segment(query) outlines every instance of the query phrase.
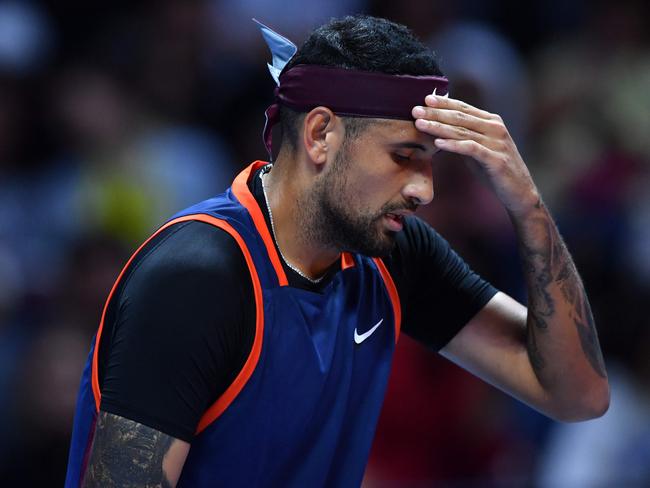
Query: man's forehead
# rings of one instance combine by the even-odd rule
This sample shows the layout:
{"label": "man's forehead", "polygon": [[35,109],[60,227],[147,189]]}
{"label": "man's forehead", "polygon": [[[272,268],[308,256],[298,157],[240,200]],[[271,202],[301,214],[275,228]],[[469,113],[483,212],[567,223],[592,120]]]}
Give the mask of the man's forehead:
{"label": "man's forehead", "polygon": [[421,146],[426,150],[436,153],[438,149],[434,144],[434,138],[430,135],[424,133],[418,130],[415,126],[414,121],[390,119],[379,119],[374,119],[377,123],[372,124],[368,131],[368,135],[373,138],[373,142],[389,145],[402,145],[404,146],[409,145],[413,147]]}

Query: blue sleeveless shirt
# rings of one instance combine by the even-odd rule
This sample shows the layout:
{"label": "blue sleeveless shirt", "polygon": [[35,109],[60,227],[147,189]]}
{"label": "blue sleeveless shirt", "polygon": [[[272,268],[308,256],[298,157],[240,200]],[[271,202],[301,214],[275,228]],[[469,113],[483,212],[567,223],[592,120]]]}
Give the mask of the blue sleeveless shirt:
{"label": "blue sleeveless shirt", "polygon": [[[248,187],[248,181],[265,162],[256,161],[238,175],[233,184],[225,193],[180,212],[158,230],[154,236],[170,225],[187,220],[198,220],[220,227],[236,240],[246,260],[253,284],[256,309],[256,331],[252,349],[242,369],[233,382],[201,418],[178,483],[178,487],[266,487],[347,487],[361,484],[387,384],[393,351],[399,334],[401,310],[395,286],[381,259],[343,253],[340,270],[320,293],[290,287],[262,213]],[[97,353],[107,306],[121,279],[133,259],[146,244],[148,240],[130,258],[111,291],[83,374],[76,410],[66,483],[66,487],[78,487],[86,467],[101,397],[97,368]]]}

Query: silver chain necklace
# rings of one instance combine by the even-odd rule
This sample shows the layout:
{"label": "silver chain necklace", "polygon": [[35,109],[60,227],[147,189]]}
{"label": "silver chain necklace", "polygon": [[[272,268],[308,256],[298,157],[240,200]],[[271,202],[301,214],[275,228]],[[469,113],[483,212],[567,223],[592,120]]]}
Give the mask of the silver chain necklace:
{"label": "silver chain necklace", "polygon": [[314,279],[308,276],[295,266],[290,263],[285,257],[282,252],[277,241],[274,225],[273,217],[267,194],[264,176],[268,174],[272,167],[270,163],[262,169],[259,175],[262,185],[263,193],[271,224],[271,228],[274,241],[281,257],[287,266],[297,273],[299,275],[312,283],[317,284],[323,279],[326,273],[321,276],[321,277]]}

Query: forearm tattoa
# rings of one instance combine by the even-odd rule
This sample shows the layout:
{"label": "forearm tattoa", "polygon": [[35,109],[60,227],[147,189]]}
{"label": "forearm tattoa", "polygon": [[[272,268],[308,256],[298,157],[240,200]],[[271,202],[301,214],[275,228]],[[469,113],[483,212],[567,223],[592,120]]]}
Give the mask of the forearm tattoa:
{"label": "forearm tattoa", "polygon": [[[569,310],[570,318],[576,328],[584,355],[595,372],[602,377],[606,377],[605,367],[591,309],[584,287],[571,257],[546,207],[540,200],[536,207],[537,213],[523,224],[531,231],[521,233],[520,248],[529,293],[527,345],[530,361],[538,374],[547,366],[547,359],[539,346],[540,335],[552,333],[549,329],[558,313],[558,309]],[[560,293],[552,293],[559,289]]]}

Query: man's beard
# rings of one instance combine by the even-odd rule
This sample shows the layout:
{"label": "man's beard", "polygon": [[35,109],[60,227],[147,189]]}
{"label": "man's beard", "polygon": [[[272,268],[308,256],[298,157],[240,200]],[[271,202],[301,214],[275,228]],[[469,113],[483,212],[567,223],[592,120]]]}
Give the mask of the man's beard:
{"label": "man's beard", "polygon": [[338,154],[331,168],[314,185],[310,194],[304,196],[298,210],[301,215],[301,220],[304,224],[302,237],[312,243],[316,242],[327,247],[331,247],[341,251],[359,253],[374,257],[386,256],[394,248],[397,232],[382,227],[381,219],[387,213],[408,207],[404,204],[387,204],[378,212],[360,210],[354,213],[354,196],[347,190],[347,170],[350,163],[348,158],[349,148],[343,148]]}
{"label": "man's beard", "polygon": [[361,212],[356,215],[350,213],[345,201],[341,199],[336,199],[334,192],[324,192],[320,197],[321,214],[320,227],[321,237],[326,239],[339,250],[358,253],[374,257],[380,257],[388,255],[395,245],[396,232],[388,229],[381,229],[381,220],[385,212],[383,211],[377,214],[372,214],[368,212]]}

